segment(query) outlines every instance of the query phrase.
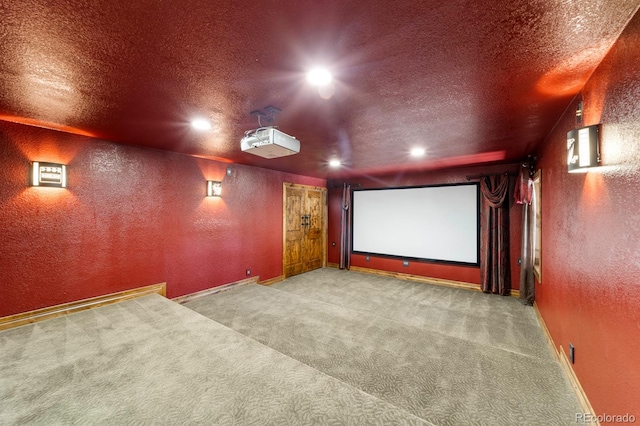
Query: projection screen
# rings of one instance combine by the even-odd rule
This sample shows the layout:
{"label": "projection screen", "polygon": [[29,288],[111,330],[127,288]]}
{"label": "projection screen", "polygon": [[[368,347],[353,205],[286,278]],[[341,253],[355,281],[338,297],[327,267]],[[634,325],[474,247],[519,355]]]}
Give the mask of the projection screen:
{"label": "projection screen", "polygon": [[443,262],[479,265],[479,187],[477,183],[377,189],[354,189],[352,196],[352,252],[356,254],[365,254]]}

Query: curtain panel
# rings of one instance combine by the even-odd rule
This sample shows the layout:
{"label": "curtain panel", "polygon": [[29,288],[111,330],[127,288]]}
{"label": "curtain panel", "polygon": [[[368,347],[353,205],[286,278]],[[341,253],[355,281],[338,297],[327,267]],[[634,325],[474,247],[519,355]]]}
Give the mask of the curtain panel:
{"label": "curtain panel", "polygon": [[350,214],[351,200],[351,186],[344,182],[343,187],[341,222],[340,255],[339,266],[340,269],[350,269],[350,250],[351,240],[350,242],[351,234]]}
{"label": "curtain panel", "polygon": [[520,298],[525,304],[532,305],[535,299],[535,290],[533,270],[533,238],[532,218],[534,213],[532,211],[533,181],[531,178],[530,167],[530,163],[523,163],[519,170],[514,193],[514,198],[516,203],[522,205],[522,232],[521,255],[521,265],[519,281],[520,285]]}
{"label": "curtain panel", "polygon": [[509,213],[508,198],[509,180],[507,175],[484,176],[479,183],[482,195],[481,205],[481,287],[483,292],[497,294],[506,296],[510,294],[511,286],[509,250]]}

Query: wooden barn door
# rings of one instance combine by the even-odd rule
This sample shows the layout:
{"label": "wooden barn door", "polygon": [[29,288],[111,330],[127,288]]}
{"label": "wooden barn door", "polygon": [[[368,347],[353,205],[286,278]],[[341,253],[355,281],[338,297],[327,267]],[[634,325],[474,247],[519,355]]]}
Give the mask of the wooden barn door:
{"label": "wooden barn door", "polygon": [[285,277],[295,275],[325,266],[326,260],[325,256],[326,250],[326,189],[285,183],[283,188],[284,198],[284,217],[283,221],[284,229],[284,246],[283,261]]}

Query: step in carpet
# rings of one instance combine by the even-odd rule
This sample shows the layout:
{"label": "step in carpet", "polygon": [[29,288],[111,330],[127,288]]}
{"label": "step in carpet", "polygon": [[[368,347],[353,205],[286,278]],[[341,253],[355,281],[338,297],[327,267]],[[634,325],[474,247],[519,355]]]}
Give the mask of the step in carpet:
{"label": "step in carpet", "polygon": [[[325,269],[288,279],[272,287],[248,285],[190,302],[185,306],[314,368],[437,425],[508,425],[571,424],[580,410],[574,395],[557,362],[544,352],[548,350],[532,312],[516,300],[469,291],[414,283],[419,288],[411,289],[399,280],[373,280],[374,286],[366,293],[353,290],[351,280],[370,280],[368,275]],[[320,275],[334,284],[323,290],[314,285]],[[521,340],[525,335],[536,335],[540,349]],[[500,338],[500,331],[485,331],[500,325],[507,338]],[[501,309],[492,316],[491,309]],[[468,336],[478,330],[479,336]]]}

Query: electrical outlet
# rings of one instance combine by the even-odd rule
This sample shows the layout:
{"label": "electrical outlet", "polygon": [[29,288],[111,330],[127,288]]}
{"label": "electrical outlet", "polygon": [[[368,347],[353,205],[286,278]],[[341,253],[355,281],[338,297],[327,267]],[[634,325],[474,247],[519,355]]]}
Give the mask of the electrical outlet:
{"label": "electrical outlet", "polygon": [[576,363],[575,362],[575,349],[572,343],[569,343],[569,359],[572,364]]}
{"label": "electrical outlet", "polygon": [[370,256],[366,256],[366,258],[365,258],[368,263],[370,260]]}
{"label": "electrical outlet", "polygon": [[246,269],[246,276],[250,276],[251,275],[251,271],[250,269]]}
{"label": "electrical outlet", "polygon": [[403,261],[403,266],[408,267],[409,265],[409,261]]}

